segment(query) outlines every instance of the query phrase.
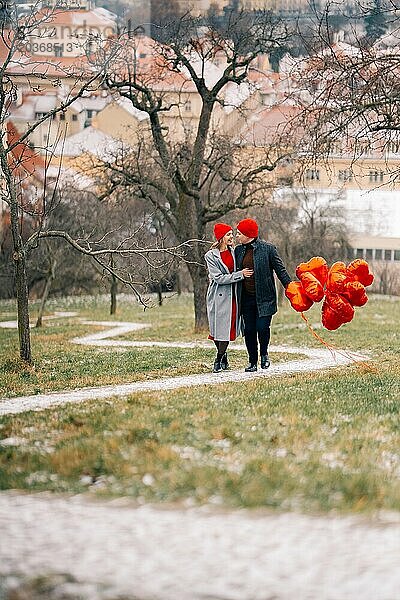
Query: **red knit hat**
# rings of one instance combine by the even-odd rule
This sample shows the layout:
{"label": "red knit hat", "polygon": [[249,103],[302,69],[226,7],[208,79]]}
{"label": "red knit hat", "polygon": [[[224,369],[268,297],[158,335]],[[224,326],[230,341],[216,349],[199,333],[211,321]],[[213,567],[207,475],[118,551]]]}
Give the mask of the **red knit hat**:
{"label": "red knit hat", "polygon": [[237,227],[238,231],[247,237],[252,238],[256,238],[258,235],[258,225],[256,221],[250,218],[248,218],[240,221],[237,225]]}
{"label": "red knit hat", "polygon": [[224,223],[216,223],[214,226],[214,234],[217,241],[219,241],[230,231],[232,231],[232,227]]}

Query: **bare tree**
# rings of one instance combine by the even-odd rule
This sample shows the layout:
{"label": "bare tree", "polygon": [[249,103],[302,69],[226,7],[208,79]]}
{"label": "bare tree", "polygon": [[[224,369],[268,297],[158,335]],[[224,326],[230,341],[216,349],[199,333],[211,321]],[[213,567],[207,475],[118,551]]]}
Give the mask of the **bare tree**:
{"label": "bare tree", "polygon": [[364,19],[365,20],[366,40],[367,44],[372,44],[387,31],[388,24],[388,15],[392,12],[394,5],[391,0],[387,2],[380,0],[373,0],[372,6],[367,7]]}
{"label": "bare tree", "polygon": [[[296,63],[294,76],[296,81],[294,94],[304,107],[302,115],[304,130],[310,134],[304,147],[314,159],[328,156],[333,152],[340,152],[357,160],[364,154],[373,151],[383,153],[399,141],[400,130],[399,123],[400,111],[398,99],[400,92],[399,74],[400,64],[400,57],[398,44],[388,48],[384,40],[378,41],[374,44],[368,43],[354,33],[351,45],[336,40],[325,15],[317,24],[315,37],[312,44],[308,44],[309,56]],[[387,2],[385,10],[385,18],[394,22],[397,17],[394,3]]]}
{"label": "bare tree", "polygon": [[41,299],[40,306],[36,322],[36,326],[37,328],[42,326],[43,317],[46,303],[48,299],[52,283],[56,276],[57,260],[52,251],[51,247],[47,244],[48,255],[49,259],[48,271],[47,269],[45,283]]}
{"label": "bare tree", "polygon": [[[372,197],[377,200],[368,220],[364,223],[361,214],[366,210],[360,190],[371,191],[381,188],[382,192],[387,191],[387,197],[396,189],[399,176],[400,132],[399,87],[400,62],[397,10],[392,2],[371,2],[375,18],[377,6],[381,5],[385,20],[391,31],[384,34],[383,28],[368,29],[366,37],[362,31],[352,30],[351,42],[335,35],[329,25],[329,12],[316,21],[314,40],[307,40],[309,55],[292,61],[293,96],[303,109],[298,116],[298,123],[304,133],[299,161],[303,171],[301,179],[319,196],[318,207],[324,208],[323,201],[326,189],[332,186],[342,189],[348,199],[357,198],[360,213],[353,212],[354,220],[348,218],[348,227],[353,233],[362,232],[369,239],[368,246],[374,248],[379,238],[386,235],[376,216],[378,210],[379,194],[374,192]],[[396,264],[385,266],[376,262],[373,266],[377,275],[381,275],[381,289],[394,289]],[[314,218],[308,218],[308,239],[312,240],[316,231],[319,238],[320,227],[309,228],[315,222]],[[336,245],[339,252],[346,250],[345,235],[343,240],[338,239]],[[359,12],[363,15],[363,8],[360,2]],[[371,261],[373,254],[372,249],[368,256]]]}
{"label": "bare tree", "polygon": [[[266,148],[261,160],[245,152],[238,138],[228,140],[213,130],[213,115],[217,107],[223,106],[228,101],[224,95],[227,86],[239,86],[247,81],[250,68],[259,54],[267,54],[287,40],[287,32],[280,22],[267,13],[259,13],[251,17],[233,11],[220,31],[205,27],[203,22],[186,15],[176,22],[166,35],[168,45],[152,43],[151,60],[137,60],[139,40],[122,37],[116,43],[125,49],[107,74],[106,81],[109,89],[128,99],[134,108],[148,115],[152,143],[143,143],[135,156],[131,156],[128,167],[116,162],[108,167],[114,171],[118,185],[128,185],[160,211],[178,242],[183,243],[190,239],[205,240],[207,224],[236,208],[247,209],[260,199],[265,183],[265,174],[274,170],[281,156],[275,147]],[[203,258],[204,244],[191,245],[188,255],[188,266],[194,290],[195,326],[198,331],[206,325],[205,294],[207,283]],[[172,113],[181,110],[185,100],[185,89],[193,85],[200,99],[200,111],[191,133],[178,145],[166,127],[166,118]],[[222,68],[216,78],[208,77],[208,71],[213,64],[217,54]],[[179,98],[173,97],[166,90],[169,84],[182,92]]]}
{"label": "bare tree", "polygon": [[309,191],[292,188],[287,188],[284,194],[276,195],[272,202],[266,207],[260,208],[257,213],[260,218],[260,222],[268,222],[268,239],[279,246],[281,255],[290,272],[294,272],[298,264],[316,255],[321,255],[330,263],[340,260],[346,261],[350,253],[345,213],[336,201],[338,198],[324,202],[315,194]]}
{"label": "bare tree", "polygon": [[98,87],[104,75],[106,64],[94,71],[89,69],[85,72],[81,70],[64,101],[53,109],[46,112],[32,124],[28,124],[24,132],[19,132],[10,140],[7,124],[10,108],[18,93],[18,87],[15,79],[11,74],[18,66],[27,86],[36,80],[49,81],[50,62],[36,60],[27,51],[27,44],[36,36],[39,28],[48,24],[51,29],[51,22],[58,8],[43,10],[34,7],[29,14],[21,18],[18,14],[16,3],[10,3],[7,19],[2,21],[0,36],[1,51],[4,58],[0,71],[0,164],[3,180],[1,191],[1,201],[9,207],[15,273],[20,353],[21,358],[27,362],[32,361],[29,326],[28,295],[26,264],[26,248],[21,232],[21,220],[24,214],[39,217],[38,213],[45,212],[42,193],[34,199],[28,185],[31,174],[25,168],[25,162],[30,151],[29,138],[40,125],[68,107],[88,90]]}
{"label": "bare tree", "polygon": [[[28,52],[30,42],[39,34],[45,39],[51,35],[51,25],[55,14],[61,12],[57,7],[42,9],[35,7],[24,17],[19,17],[15,3],[11,3],[11,9],[1,24],[0,49],[4,60],[0,68],[0,167],[2,175],[0,194],[1,206],[6,206],[9,215],[16,290],[20,356],[26,362],[32,362],[29,323],[29,307],[27,265],[27,257],[30,251],[38,246],[42,239],[52,240],[61,239],[83,255],[91,257],[103,272],[113,274],[140,297],[140,292],[136,287],[143,281],[120,269],[118,273],[110,265],[111,257],[133,258],[138,257],[149,266],[156,262],[160,252],[173,257],[182,254],[183,244],[171,249],[161,247],[157,240],[153,247],[144,248],[135,236],[137,229],[120,236],[116,245],[111,231],[98,235],[91,230],[77,237],[67,230],[48,228],[48,217],[60,200],[59,177],[49,184],[48,169],[52,152],[50,148],[43,148],[44,158],[30,144],[30,137],[36,129],[59,113],[64,111],[88,91],[98,89],[104,80],[109,64],[119,50],[116,45],[105,57],[100,40],[96,40],[97,47],[93,47],[93,40],[88,40],[87,53],[77,58],[77,63],[71,68],[66,69],[54,59],[37,58]],[[9,121],[9,112],[19,93],[17,80],[22,78],[25,89],[39,88],[41,83],[56,86],[60,85],[60,80],[54,77],[54,65],[59,73],[69,79],[70,86],[63,101],[53,108],[42,113],[21,132],[16,130]],[[32,231],[28,239],[23,233],[23,227],[28,220]]]}
{"label": "bare tree", "polygon": [[398,268],[394,265],[390,263],[377,262],[374,266],[374,271],[376,274],[378,282],[378,292],[385,295],[400,294],[400,276]]}
{"label": "bare tree", "polygon": [[[41,316],[51,289],[57,294],[67,295],[80,292],[91,293],[100,289],[110,290],[110,314],[116,313],[118,284],[123,280],[136,295],[143,305],[147,305],[147,292],[157,290],[159,279],[165,284],[169,274],[174,272],[177,260],[184,260],[184,250],[174,250],[158,220],[150,212],[144,213],[135,200],[126,195],[118,202],[89,191],[82,191],[64,184],[59,186],[56,202],[48,209],[45,225],[40,232],[34,230],[25,245],[36,250],[29,254],[28,265],[31,285],[42,294],[37,326],[41,325]],[[57,232],[67,232],[72,243],[65,245],[65,239],[53,234]],[[88,251],[80,262],[76,253],[82,246]],[[153,227],[156,220],[157,228]]]}

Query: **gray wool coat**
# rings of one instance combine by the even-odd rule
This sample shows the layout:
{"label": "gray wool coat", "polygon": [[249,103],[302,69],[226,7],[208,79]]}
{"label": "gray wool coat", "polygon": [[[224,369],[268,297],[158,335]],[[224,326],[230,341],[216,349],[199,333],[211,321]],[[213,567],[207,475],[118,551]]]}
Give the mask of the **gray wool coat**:
{"label": "gray wool coat", "polygon": [[237,293],[237,283],[243,279],[243,272],[235,272],[236,268],[235,256],[232,250],[232,254],[234,261],[234,270],[231,274],[220,256],[220,252],[216,247],[206,252],[205,257],[209,278],[209,285],[206,298],[210,334],[215,340],[224,341],[229,341],[230,337],[232,310],[232,302],[233,294],[235,294],[237,306],[236,317],[236,336],[239,335],[240,327],[240,322],[239,307]]}

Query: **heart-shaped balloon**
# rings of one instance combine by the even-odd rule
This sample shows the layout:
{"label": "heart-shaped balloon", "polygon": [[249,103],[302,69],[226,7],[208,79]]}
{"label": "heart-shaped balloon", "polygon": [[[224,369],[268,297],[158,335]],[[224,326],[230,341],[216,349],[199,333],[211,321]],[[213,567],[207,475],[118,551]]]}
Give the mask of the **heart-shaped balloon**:
{"label": "heart-shaped balloon", "polygon": [[372,284],[374,276],[370,271],[368,263],[362,259],[355,259],[347,265],[341,261],[335,262],[329,270],[324,258],[318,256],[311,258],[308,262],[300,263],[296,269],[296,275],[300,281],[293,281],[287,287],[285,293],[293,308],[298,312],[303,312],[309,309],[314,302],[318,302],[324,298],[321,314],[322,325],[327,329],[334,330],[353,319],[355,313],[354,308],[363,306],[368,300],[365,287]]}

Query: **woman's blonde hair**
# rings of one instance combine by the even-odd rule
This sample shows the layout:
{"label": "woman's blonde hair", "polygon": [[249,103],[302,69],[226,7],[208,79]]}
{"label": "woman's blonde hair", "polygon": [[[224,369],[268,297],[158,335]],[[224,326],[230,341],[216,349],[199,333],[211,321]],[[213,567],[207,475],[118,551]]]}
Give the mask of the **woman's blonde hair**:
{"label": "woman's blonde hair", "polygon": [[220,249],[220,246],[221,248],[223,238],[221,238],[221,239],[214,242],[212,244],[210,248],[210,249],[214,249],[216,248]]}

